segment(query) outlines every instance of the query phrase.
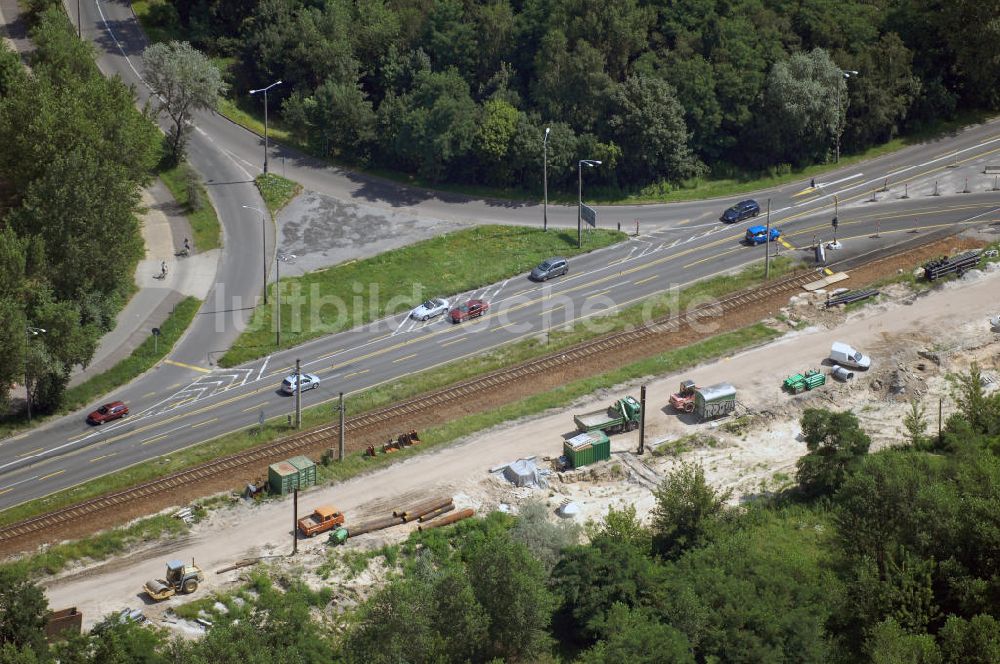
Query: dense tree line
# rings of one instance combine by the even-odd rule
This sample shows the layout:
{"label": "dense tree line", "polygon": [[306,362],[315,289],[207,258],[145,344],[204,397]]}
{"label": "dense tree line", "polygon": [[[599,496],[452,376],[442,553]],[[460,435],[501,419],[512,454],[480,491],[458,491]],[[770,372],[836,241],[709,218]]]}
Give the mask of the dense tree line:
{"label": "dense tree line", "polygon": [[[543,129],[550,126],[549,173],[553,186],[572,184],[578,158],[602,159],[606,166],[588,177],[628,190],[659,182],[676,183],[713,167],[716,172],[779,169],[829,160],[841,133],[845,149],[858,150],[965,108],[1000,109],[1000,45],[995,2],[918,0],[450,0],[171,0],[157,9],[157,18],[211,53],[234,57],[233,89],[237,98],[249,103],[247,91],[281,79],[285,83],[269,93],[274,110],[317,152],[347,161],[419,173],[423,178],[533,188],[540,183]],[[846,81],[840,70],[861,72]]]}
{"label": "dense tree line", "polygon": [[136,111],[133,92],[119,80],[103,78],[94,65],[91,49],[77,38],[59,3],[36,0],[29,14],[34,51],[28,72],[10,50],[0,44],[0,204],[0,354],[0,411],[5,413],[10,387],[22,383],[27,369],[34,407],[43,411],[57,406],[73,365],[88,363],[102,335],[114,326],[115,316],[132,289],[134,269],[143,252],[136,213],[140,202],[140,186],[148,180],[159,153],[159,133],[149,116]]}
{"label": "dense tree line", "polygon": [[[39,634],[46,601],[37,588],[12,568],[0,568],[0,662],[99,664],[106,662],[224,664],[239,662],[421,662],[576,661],[582,664],[732,662],[987,664],[1000,660],[1000,392],[985,394],[976,368],[954,381],[958,412],[947,420],[941,436],[919,435],[894,447],[868,455],[869,440],[852,414],[807,409],[800,421],[809,451],[799,462],[797,486],[738,508],[707,484],[701,467],[681,464],[660,486],[649,527],[642,524],[633,506],[612,510],[582,538],[577,526],[550,523],[541,504],[527,504],[516,518],[500,513],[415,535],[386,554],[397,570],[362,606],[342,612],[330,587],[317,590],[282,575],[277,586],[263,573],[254,574],[252,590],[257,600],[218,618],[202,640],[170,639],[166,633],[109,619],[91,632],[50,648]],[[917,421],[912,431],[926,432],[926,422]]]}

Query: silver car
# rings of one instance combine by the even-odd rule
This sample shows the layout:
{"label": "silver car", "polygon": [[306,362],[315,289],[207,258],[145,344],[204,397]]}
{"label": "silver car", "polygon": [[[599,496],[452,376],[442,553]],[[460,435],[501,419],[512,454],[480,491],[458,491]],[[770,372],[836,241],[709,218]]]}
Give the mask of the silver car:
{"label": "silver car", "polygon": [[[320,383],[320,378],[314,374],[304,373],[299,376],[302,391],[307,391],[319,387]],[[294,394],[299,387],[296,374],[291,374],[282,381],[281,387],[281,391],[287,394]]]}
{"label": "silver car", "polygon": [[552,257],[542,262],[531,271],[529,278],[535,281],[545,281],[551,278],[564,275],[568,272],[568,262],[565,258],[559,257]]}
{"label": "silver car", "polygon": [[448,300],[441,298],[431,298],[412,310],[410,313],[410,317],[416,320],[420,320],[425,321],[445,313],[451,308]]}

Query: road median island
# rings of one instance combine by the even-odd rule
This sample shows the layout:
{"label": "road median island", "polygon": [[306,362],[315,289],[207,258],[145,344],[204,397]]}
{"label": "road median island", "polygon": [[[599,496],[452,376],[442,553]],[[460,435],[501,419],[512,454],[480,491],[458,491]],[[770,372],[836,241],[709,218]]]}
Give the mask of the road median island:
{"label": "road median island", "polygon": [[[617,353],[599,355],[595,361],[578,362],[529,380],[517,380],[479,391],[473,399],[455,400],[403,416],[378,417],[386,404],[414,403],[429,392],[463,383],[460,373],[439,369],[366,391],[349,399],[348,452],[346,460],[321,469],[323,481],[342,480],[389,462],[428,449],[501,422],[567,404],[579,395],[641,377],[677,370],[763,342],[779,334],[759,322],[787,303],[789,291],[780,291],[724,316],[724,324],[712,334],[664,329],[647,342],[624,347]],[[271,421],[258,433],[253,426],[94,481],[0,513],[0,525],[14,524],[42,514],[51,514],[108,493],[123,492],[171,473],[179,475],[197,466],[211,464],[222,458],[257,450],[259,458],[228,473],[205,473],[210,479],[183,484],[95,512],[90,518],[77,520],[58,530],[62,538],[82,537],[105,528],[216,492],[242,488],[240,483],[265,477],[267,465],[293,450],[319,457],[335,445],[337,428],[331,423],[331,408],[326,404],[304,411],[304,431],[313,438],[312,444],[294,444],[303,434],[295,434],[279,417]],[[949,238],[861,265],[851,272],[856,287],[885,278],[955,248],[983,244],[961,238]],[[425,443],[393,454],[369,459],[359,452],[371,441],[382,443],[386,436],[417,427]],[[0,553],[19,552],[41,540],[25,536],[9,537],[0,529]],[[378,420],[378,425],[352,433],[352,420]],[[266,455],[267,447],[283,438],[289,449]]]}

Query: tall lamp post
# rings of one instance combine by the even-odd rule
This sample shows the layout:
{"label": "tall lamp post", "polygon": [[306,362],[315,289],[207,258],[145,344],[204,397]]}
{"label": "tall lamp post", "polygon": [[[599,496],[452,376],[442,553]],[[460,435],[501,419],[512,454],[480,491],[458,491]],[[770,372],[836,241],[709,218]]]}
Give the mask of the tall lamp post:
{"label": "tall lamp post", "polygon": [[267,269],[266,246],[266,224],[264,211],[252,206],[242,205],[243,208],[250,209],[259,212],[261,215],[262,227],[262,256],[263,260],[262,264],[263,268],[264,284],[264,305],[268,304],[267,293],[266,273]]}
{"label": "tall lamp post", "polygon": [[583,159],[578,161],[578,248],[582,247],[582,167],[585,163],[589,167],[594,167],[603,164],[600,160]]}
{"label": "tall lamp post", "polygon": [[264,108],[265,112],[264,133],[264,166],[263,170],[266,175],[268,172],[268,133],[267,129],[268,125],[268,103],[267,92],[274,87],[282,84],[281,79],[263,88],[250,90],[248,94],[253,95],[259,92],[264,92]]}
{"label": "tall lamp post", "polygon": [[25,382],[27,416],[29,423],[31,420],[31,400],[28,369],[29,365],[28,361],[29,337],[48,332],[43,328],[29,326],[25,326],[24,368]]}
{"label": "tall lamp post", "polygon": [[[843,127],[841,107],[841,85],[839,79],[836,86],[837,96],[837,117],[836,140],[835,163],[839,163],[840,151],[840,144]],[[844,80],[848,79],[852,76],[857,76],[860,72],[852,70],[839,70],[840,74]]]}
{"label": "tall lamp post", "polygon": [[543,231],[547,231],[547,144],[551,128],[547,127],[544,132],[543,147],[543,188],[544,192],[543,215]]}

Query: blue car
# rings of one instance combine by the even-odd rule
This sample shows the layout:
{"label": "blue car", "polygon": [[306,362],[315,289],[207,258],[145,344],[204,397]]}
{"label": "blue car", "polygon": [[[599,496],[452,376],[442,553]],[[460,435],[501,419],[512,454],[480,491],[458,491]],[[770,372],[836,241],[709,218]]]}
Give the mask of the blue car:
{"label": "blue car", "polygon": [[[758,225],[747,229],[745,237],[746,244],[757,245],[765,242],[768,234],[766,226]],[[781,235],[781,231],[776,228],[770,228],[770,241],[776,241]]]}

